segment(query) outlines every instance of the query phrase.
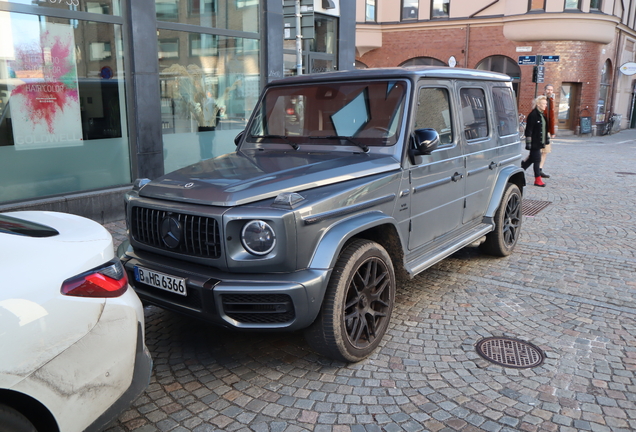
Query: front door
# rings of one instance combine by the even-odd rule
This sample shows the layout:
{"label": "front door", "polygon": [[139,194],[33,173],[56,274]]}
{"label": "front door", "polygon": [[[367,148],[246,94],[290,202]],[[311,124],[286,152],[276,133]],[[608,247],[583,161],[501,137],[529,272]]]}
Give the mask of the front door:
{"label": "front door", "polygon": [[[576,123],[579,117],[576,112],[578,105],[580,83],[569,83],[565,82],[561,84],[558,112],[558,129],[572,130],[576,127]],[[594,113],[581,112],[580,116],[592,116]]]}
{"label": "front door", "polygon": [[432,84],[419,88],[414,120],[414,129],[427,128],[434,128],[440,136],[440,146],[429,155],[418,156],[415,164],[410,168],[411,198],[411,224],[409,238],[409,249],[413,250],[421,246],[432,243],[437,239],[460,228],[462,223],[465,170],[462,151],[456,131],[453,125],[455,121],[452,108],[454,102],[451,98],[452,90],[451,83],[440,81],[438,85]]}

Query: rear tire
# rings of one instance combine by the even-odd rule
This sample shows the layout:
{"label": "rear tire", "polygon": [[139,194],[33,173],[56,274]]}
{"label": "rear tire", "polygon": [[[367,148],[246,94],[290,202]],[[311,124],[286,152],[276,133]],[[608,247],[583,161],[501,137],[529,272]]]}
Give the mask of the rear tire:
{"label": "rear tire", "polygon": [[495,224],[495,229],[486,236],[485,242],[480,245],[483,252],[495,256],[504,257],[511,254],[519,238],[522,221],[522,196],[519,187],[513,183],[509,183],[506,188],[499,207],[496,212],[494,220]]}
{"label": "rear tire", "polygon": [[0,405],[0,430],[3,432],[37,432],[36,428],[33,425],[26,417],[16,410],[5,405]]}
{"label": "rear tire", "polygon": [[357,362],[369,356],[379,345],[388,327],[395,300],[396,282],[393,266],[389,255],[381,245],[367,240],[355,240],[341,252],[328,284],[320,313],[316,320],[305,332],[305,338],[313,349],[324,356],[345,362]]}

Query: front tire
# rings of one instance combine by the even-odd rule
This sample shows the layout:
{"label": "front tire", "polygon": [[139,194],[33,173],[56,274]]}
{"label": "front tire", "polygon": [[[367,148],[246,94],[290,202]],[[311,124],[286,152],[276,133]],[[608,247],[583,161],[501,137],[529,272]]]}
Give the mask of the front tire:
{"label": "front tire", "polygon": [[511,254],[519,238],[522,221],[522,196],[519,187],[513,183],[509,183],[506,188],[500,205],[495,214],[495,229],[486,236],[485,242],[481,244],[481,249],[486,253],[495,256],[504,257]]}
{"label": "front tire", "polygon": [[381,245],[367,240],[355,240],[344,249],[339,257],[328,284],[321,310],[317,319],[305,332],[305,337],[310,346],[319,353],[327,357],[346,362],[357,362],[369,356],[379,345],[388,327],[395,300],[396,282],[393,266],[389,255]]}
{"label": "front tire", "polygon": [[0,405],[0,430],[3,432],[37,432],[36,428],[33,425],[26,417],[16,410],[5,405]]}

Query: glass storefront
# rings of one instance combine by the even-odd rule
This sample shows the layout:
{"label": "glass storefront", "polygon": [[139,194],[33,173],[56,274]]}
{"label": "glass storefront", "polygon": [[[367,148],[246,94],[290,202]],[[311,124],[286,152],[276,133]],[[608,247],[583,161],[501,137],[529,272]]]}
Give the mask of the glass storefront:
{"label": "glass storefront", "polygon": [[[0,203],[127,184],[131,182],[127,119],[124,86],[124,72],[121,25],[0,11],[0,84]],[[65,1],[57,3],[50,2],[45,5],[108,14],[119,13],[118,2]]]}
{"label": "glass storefront", "polygon": [[232,37],[218,34],[217,28],[254,32],[258,32],[258,1],[252,0],[235,1],[199,0],[156,0],[158,20],[171,20],[191,26],[192,32],[160,28],[158,32],[159,61],[164,167],[166,173],[196,162],[228,153],[235,150],[234,137],[243,130],[260,93],[259,40],[245,37]]}

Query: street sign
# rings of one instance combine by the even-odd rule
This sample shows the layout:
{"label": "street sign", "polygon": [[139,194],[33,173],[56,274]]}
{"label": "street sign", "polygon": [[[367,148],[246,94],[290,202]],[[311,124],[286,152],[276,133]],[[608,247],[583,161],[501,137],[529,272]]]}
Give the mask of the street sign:
{"label": "street sign", "polygon": [[544,77],[545,67],[543,66],[535,66],[533,69],[533,77],[532,82],[537,83],[543,83],[544,81]]}
{"label": "street sign", "polygon": [[549,56],[544,55],[543,58],[543,62],[559,62],[560,60],[560,56],[558,55],[547,55]]}
{"label": "street sign", "polygon": [[534,55],[530,55],[528,56],[519,56],[518,59],[518,64],[521,65],[535,65],[536,63],[536,56]]}

